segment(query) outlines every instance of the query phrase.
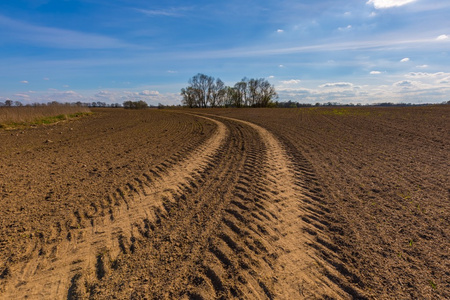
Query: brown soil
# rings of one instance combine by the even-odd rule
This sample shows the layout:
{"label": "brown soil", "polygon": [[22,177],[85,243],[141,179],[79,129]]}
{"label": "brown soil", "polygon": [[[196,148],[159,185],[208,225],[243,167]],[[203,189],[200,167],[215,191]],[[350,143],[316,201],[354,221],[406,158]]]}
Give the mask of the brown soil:
{"label": "brown soil", "polygon": [[[3,293],[1,298],[16,298],[21,286],[28,289],[26,283],[53,267],[53,261],[65,256],[66,249],[60,244],[66,241],[76,241],[84,228],[89,227],[105,215],[110,215],[126,204],[127,195],[153,177],[153,168],[172,165],[182,160],[206,140],[215,129],[214,123],[190,116],[173,114],[155,111],[97,110],[95,115],[77,121],[16,131],[0,131],[0,191],[1,199],[0,222],[0,289]],[[43,286],[36,285],[30,295],[40,294],[47,299]],[[59,275],[63,283],[67,281],[66,274]],[[67,293],[61,285],[59,293]],[[10,286],[4,294],[6,283]],[[25,290],[21,296],[28,295]]]}
{"label": "brown soil", "polygon": [[[248,120],[267,128],[281,141],[302,177],[307,182],[306,187],[314,196],[308,213],[301,218],[311,225],[311,233],[316,240],[310,245],[319,251],[319,255],[337,269],[343,276],[328,276],[346,290],[348,286],[361,288],[367,297],[377,299],[450,299],[450,289],[450,106],[433,106],[428,107],[394,108],[330,108],[230,110],[213,110],[217,114]],[[323,234],[331,239],[333,243],[323,243]]]}
{"label": "brown soil", "polygon": [[71,122],[19,131],[0,131],[0,185],[1,189],[0,230],[0,299],[108,299],[112,298],[151,299],[216,299],[221,298],[276,299],[373,298],[377,299],[450,298],[449,225],[450,108],[443,106],[432,107],[392,109],[276,109],[159,111],[97,110],[94,116]]}

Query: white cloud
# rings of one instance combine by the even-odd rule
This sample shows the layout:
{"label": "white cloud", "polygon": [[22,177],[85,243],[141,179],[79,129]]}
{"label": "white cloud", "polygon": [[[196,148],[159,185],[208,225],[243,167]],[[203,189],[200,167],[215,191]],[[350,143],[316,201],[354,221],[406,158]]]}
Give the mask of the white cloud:
{"label": "white cloud", "polygon": [[410,61],[410,58],[404,58],[399,61],[401,62],[406,62]]}
{"label": "white cloud", "polygon": [[297,84],[301,82],[301,80],[293,79],[285,81],[280,81],[280,83],[282,83],[284,85],[290,85]]}
{"label": "white cloud", "polygon": [[338,30],[342,31],[346,30],[350,30],[352,27],[352,25],[349,25],[345,27],[339,27]]}
{"label": "white cloud", "polygon": [[396,7],[402,6],[416,1],[417,0],[370,0],[366,3],[369,4],[373,4],[376,9],[382,9]]}
{"label": "white cloud", "polygon": [[441,41],[449,39],[449,36],[445,34],[441,35],[436,38],[436,40]]}
{"label": "white cloud", "polygon": [[178,71],[170,70],[168,70],[167,73],[173,74],[178,73]]}
{"label": "white cloud", "polygon": [[402,80],[400,81],[398,81],[393,84],[393,87],[399,88],[402,90],[406,90],[415,91],[426,88],[430,88],[431,86],[428,84],[424,83],[420,81]]}
{"label": "white cloud", "polygon": [[22,82],[20,83],[28,84],[29,82],[25,80],[19,82]]}
{"label": "white cloud", "polygon": [[284,68],[285,66],[281,64],[280,63],[279,68]]}
{"label": "white cloud", "polygon": [[48,78],[47,77],[43,78],[43,80],[47,81],[51,79]]}
{"label": "white cloud", "polygon": [[67,91],[59,91],[55,89],[49,89],[48,92],[28,92],[28,97],[23,99],[30,103],[37,102],[42,103],[46,103],[54,101],[57,101],[62,103],[67,102],[71,102],[84,101],[89,102],[89,99],[87,99],[82,95],[76,92],[71,90]]}
{"label": "white cloud", "polygon": [[135,101],[142,100],[146,101],[149,105],[156,105],[159,103],[166,105],[180,104],[181,96],[177,93],[166,93],[162,94],[158,91],[152,90],[145,90],[140,92],[124,91],[120,91],[114,92],[115,98],[120,100],[110,101],[108,102],[117,102],[121,103],[125,101]]}
{"label": "white cloud", "polygon": [[439,81],[440,84],[449,84],[450,82],[450,76],[448,77],[446,77]]}
{"label": "white cloud", "polygon": [[284,102],[290,100],[302,103],[319,103],[336,102],[346,104],[351,103],[355,104],[360,103],[364,104],[385,102],[400,103],[440,103],[444,101],[448,101],[448,95],[450,95],[450,73],[440,72],[436,73],[423,73],[419,76],[429,76],[427,77],[409,77],[392,75],[384,80],[396,78],[382,85],[374,84],[361,86],[347,82],[331,82],[322,84],[311,80],[302,80],[301,84],[297,85],[282,85],[280,81],[276,87],[279,97],[279,102]]}
{"label": "white cloud", "polygon": [[405,76],[409,78],[440,78],[445,77],[450,75],[450,73],[440,72],[433,73],[421,72],[411,72],[405,75]]}
{"label": "white cloud", "polygon": [[319,86],[321,88],[349,88],[353,87],[353,84],[348,82],[338,82],[334,83],[326,83]]}
{"label": "white cloud", "polygon": [[429,66],[425,64],[423,65],[419,65],[415,67],[419,68],[428,68]]}
{"label": "white cloud", "polygon": [[285,31],[281,29],[279,29],[278,28],[277,33],[283,33]]}
{"label": "white cloud", "polygon": [[71,98],[82,99],[83,97],[82,95],[74,91],[70,90],[68,91],[64,91],[57,93],[60,95],[65,98]]}
{"label": "white cloud", "polygon": [[272,79],[276,77],[272,75],[271,75],[267,77],[270,79]]}
{"label": "white cloud", "polygon": [[26,92],[21,92],[10,96],[13,100],[17,99],[28,103],[32,103],[36,102],[41,103],[46,103],[54,101],[63,102],[95,102],[100,101],[108,104],[117,103],[122,103],[125,101],[136,101],[143,100],[152,105],[156,105],[159,103],[166,105],[177,105],[181,103],[181,96],[177,93],[160,93],[154,90],[144,90],[140,92],[125,90],[118,90],[84,91],[84,95],[71,90],[66,91],[62,91],[54,89],[49,89],[46,91],[34,92],[30,91]]}
{"label": "white cloud", "polygon": [[383,72],[377,71],[371,71],[370,74],[373,75],[378,75],[382,73]]}
{"label": "white cloud", "polygon": [[404,81],[399,81],[394,83],[393,85],[399,87],[411,87],[413,86],[413,82],[408,80],[402,80]]}
{"label": "white cloud", "polygon": [[18,93],[19,94],[15,94],[12,96],[19,98],[21,98],[23,100],[29,100],[30,98],[30,96],[26,94]]}
{"label": "white cloud", "polygon": [[161,94],[157,91],[143,90],[145,91],[140,92],[139,95],[144,96],[157,96]]}
{"label": "white cloud", "polygon": [[419,72],[411,72],[407,74],[406,73],[405,77],[410,78],[421,78],[430,77],[431,73]]}

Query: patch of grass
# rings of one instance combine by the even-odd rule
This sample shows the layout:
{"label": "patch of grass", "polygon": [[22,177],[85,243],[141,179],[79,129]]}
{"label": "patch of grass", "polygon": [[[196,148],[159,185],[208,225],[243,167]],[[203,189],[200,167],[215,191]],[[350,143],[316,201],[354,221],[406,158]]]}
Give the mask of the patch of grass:
{"label": "patch of grass", "polygon": [[429,282],[431,286],[433,289],[437,289],[437,285],[431,280],[429,280]]}
{"label": "patch of grass", "polygon": [[397,195],[404,199],[406,200],[411,199],[411,195],[409,191],[405,193],[400,193]]}
{"label": "patch of grass", "polygon": [[299,110],[300,112],[304,112],[312,114],[326,115],[347,116],[365,115],[369,115],[372,113],[367,109],[355,107],[337,107],[333,108],[327,107],[309,107],[307,108],[300,108]]}
{"label": "patch of grass", "polygon": [[7,129],[12,129],[29,126],[44,124],[52,124],[58,122],[64,121],[69,119],[78,118],[90,113],[89,107],[66,104],[51,104],[49,105],[23,106],[19,107],[0,107],[0,128]]}
{"label": "patch of grass", "polygon": [[62,121],[67,120],[68,116],[63,114],[62,114],[55,116],[51,116],[38,119],[35,121],[31,123],[35,125],[44,124],[50,124]]}
{"label": "patch of grass", "polygon": [[66,114],[61,114],[53,116],[49,116],[33,119],[35,120],[24,122],[12,122],[4,123],[0,124],[0,129],[19,129],[28,127],[33,126],[54,124],[59,122],[77,119],[82,117],[87,116],[92,114],[92,112],[76,112],[78,113]]}

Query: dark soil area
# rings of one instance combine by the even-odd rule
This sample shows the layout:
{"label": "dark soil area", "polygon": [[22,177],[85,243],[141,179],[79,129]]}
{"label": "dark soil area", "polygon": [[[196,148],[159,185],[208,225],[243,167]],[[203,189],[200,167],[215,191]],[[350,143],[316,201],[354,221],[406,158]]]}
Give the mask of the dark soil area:
{"label": "dark soil area", "polygon": [[175,156],[180,159],[203,142],[215,128],[213,124],[192,116],[171,114],[157,110],[146,111],[106,110],[94,110],[94,115],[75,121],[60,123],[53,125],[17,130],[0,130],[0,274],[7,274],[8,266],[18,261],[25,260],[40,245],[52,242],[56,239],[66,238],[60,233],[79,226],[77,218],[90,219],[98,215],[101,207],[108,206],[109,196],[118,190],[124,193],[128,191],[127,183],[139,178],[152,167]]}
{"label": "dark soil area", "polygon": [[296,109],[244,109],[146,110],[98,109],[91,116],[46,126],[13,130],[0,130],[0,299],[230,299],[450,299],[450,106],[436,106],[383,108],[363,107],[316,107]]}
{"label": "dark soil area", "polygon": [[388,108],[330,108],[211,110],[210,113],[248,120],[269,129],[283,142],[293,159],[299,162],[306,160],[313,168],[317,181],[311,183],[321,188],[321,201],[330,211],[325,217],[329,220],[325,227],[335,244],[317,249],[347,277],[348,281],[361,288],[371,297],[378,299],[446,299],[450,298],[450,134],[450,106],[427,106],[422,107]]}

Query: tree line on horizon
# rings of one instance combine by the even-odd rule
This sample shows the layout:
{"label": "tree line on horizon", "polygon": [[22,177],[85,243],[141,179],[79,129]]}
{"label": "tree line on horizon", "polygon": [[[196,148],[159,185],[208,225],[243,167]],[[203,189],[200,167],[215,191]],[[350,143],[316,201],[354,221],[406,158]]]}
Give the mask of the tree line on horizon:
{"label": "tree line on horizon", "polygon": [[182,105],[191,108],[222,107],[274,107],[273,99],[277,98],[277,94],[273,85],[263,78],[255,79],[249,79],[245,77],[233,86],[226,86],[220,78],[215,79],[214,77],[199,73],[188,80],[189,86],[181,89],[182,101]]}

